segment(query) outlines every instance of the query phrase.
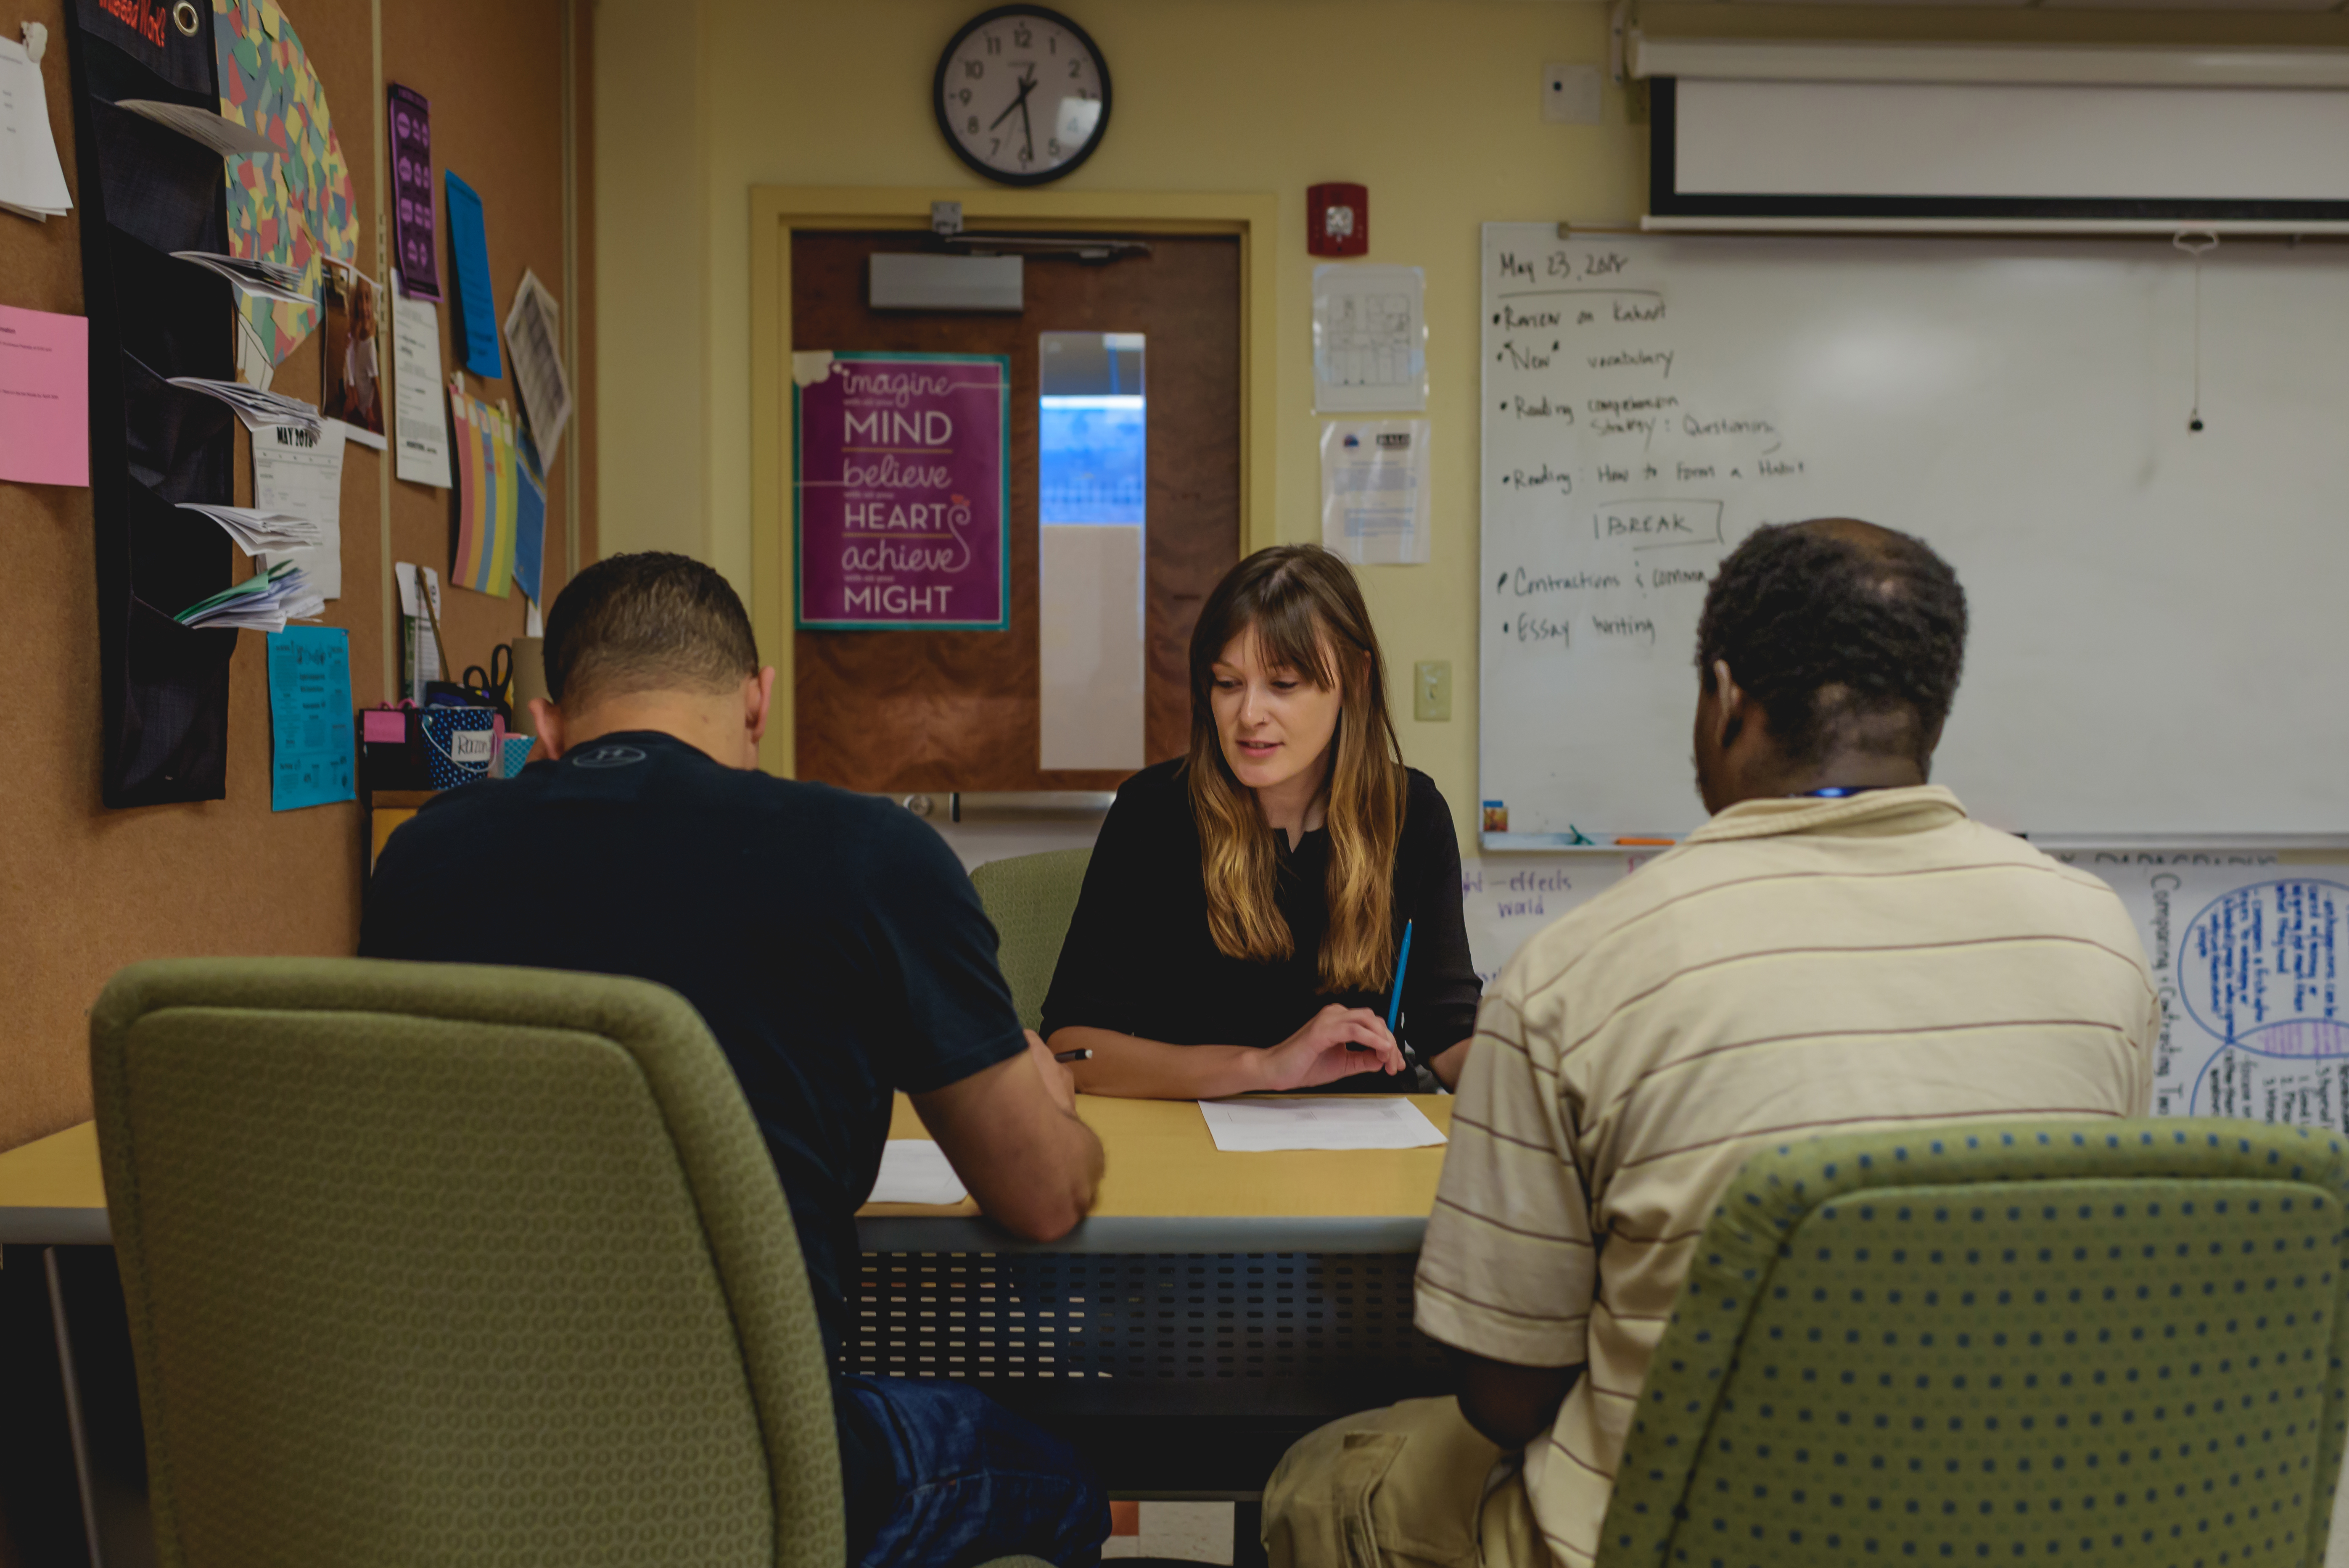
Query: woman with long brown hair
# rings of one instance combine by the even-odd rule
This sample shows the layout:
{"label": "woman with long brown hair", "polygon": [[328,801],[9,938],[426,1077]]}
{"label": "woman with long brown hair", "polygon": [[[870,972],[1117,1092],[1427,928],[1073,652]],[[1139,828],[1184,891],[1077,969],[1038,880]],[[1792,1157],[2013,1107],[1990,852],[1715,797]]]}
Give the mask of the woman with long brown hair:
{"label": "woman with long brown hair", "polygon": [[[1234,567],[1205,603],[1190,645],[1193,730],[1187,756],[1145,769],[1125,782],[1103,824],[1042,1016],[1052,1049],[1092,1051],[1073,1071],[1085,1093],[1151,1098],[1214,1098],[1253,1090],[1323,1087],[1401,1091],[1420,1082],[1405,1047],[1449,1087],[1464,1058],[1479,990],[1465,941],[1457,846],[1447,805],[1428,776],[1405,767],[1386,707],[1384,663],[1356,581],[1340,558],[1315,545],[1262,550]],[[1388,1004],[1407,923],[1413,932],[1397,1031],[1387,1029]]]}

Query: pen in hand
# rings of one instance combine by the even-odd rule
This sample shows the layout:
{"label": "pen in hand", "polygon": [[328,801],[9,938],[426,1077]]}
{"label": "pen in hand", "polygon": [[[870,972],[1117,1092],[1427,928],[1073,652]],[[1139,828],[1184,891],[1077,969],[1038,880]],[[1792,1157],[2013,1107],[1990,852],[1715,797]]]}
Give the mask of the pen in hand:
{"label": "pen in hand", "polygon": [[[1399,1018],[1402,1001],[1402,987],[1410,955],[1413,922],[1407,919],[1402,940],[1395,971],[1392,983],[1386,1019],[1388,1032],[1392,1036]],[[1370,1047],[1358,1044],[1349,1044],[1349,1051],[1367,1051]]]}
{"label": "pen in hand", "polygon": [[1063,1052],[1054,1053],[1054,1059],[1057,1063],[1067,1064],[1092,1059],[1094,1053],[1089,1048]]}

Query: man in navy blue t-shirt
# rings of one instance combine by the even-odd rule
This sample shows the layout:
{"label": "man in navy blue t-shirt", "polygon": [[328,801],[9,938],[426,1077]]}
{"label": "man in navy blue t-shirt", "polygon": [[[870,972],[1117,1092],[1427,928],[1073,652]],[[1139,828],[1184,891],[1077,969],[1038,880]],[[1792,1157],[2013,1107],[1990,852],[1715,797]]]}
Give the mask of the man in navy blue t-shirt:
{"label": "man in navy blue t-shirt", "polygon": [[[367,896],[361,955],[404,960],[504,964],[641,976],[671,986],[696,1006],[729,1057],[768,1143],[793,1215],[828,1352],[835,1366],[848,1316],[844,1284],[859,1258],[853,1215],[874,1186],[895,1091],[903,1090],[986,1213],[1022,1237],[1057,1240],[1090,1208],[1103,1161],[1097,1140],[1074,1116],[1071,1078],[1035,1036],[1022,1031],[996,962],[996,935],[957,859],[931,829],[885,800],[769,777],[755,769],[775,672],[760,665],[750,623],[735,593],[714,570],[680,555],[618,555],[583,570],[552,606],[544,645],[549,699],[532,704],[543,755],[516,778],[440,795],[387,842]],[[1105,1500],[1068,1447],[957,1381],[834,1377],[853,1563],[947,1563],[1028,1553],[1063,1564],[1092,1564],[1109,1529]]]}

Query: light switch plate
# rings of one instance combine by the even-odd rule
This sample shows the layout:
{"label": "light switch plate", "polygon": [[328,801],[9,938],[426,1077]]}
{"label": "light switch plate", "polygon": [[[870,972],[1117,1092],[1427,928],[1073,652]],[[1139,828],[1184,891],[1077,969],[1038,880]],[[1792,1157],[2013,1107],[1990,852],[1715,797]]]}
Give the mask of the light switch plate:
{"label": "light switch plate", "polygon": [[1545,122],[1597,125],[1602,121],[1602,72],[1598,65],[1553,62],[1544,66],[1542,101],[1542,118]]}
{"label": "light switch plate", "polygon": [[1419,721],[1449,721],[1452,711],[1451,664],[1447,661],[1421,661],[1414,665],[1413,688],[1413,717]]}

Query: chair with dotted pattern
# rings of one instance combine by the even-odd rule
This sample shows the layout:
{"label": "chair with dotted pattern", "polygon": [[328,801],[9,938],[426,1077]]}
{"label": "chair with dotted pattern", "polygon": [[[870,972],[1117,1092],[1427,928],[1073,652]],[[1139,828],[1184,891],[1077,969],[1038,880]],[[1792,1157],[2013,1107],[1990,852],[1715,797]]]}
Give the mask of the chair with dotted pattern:
{"label": "chair with dotted pattern", "polygon": [[502,968],[328,960],[150,962],[118,974],[92,1012],[92,1061],[102,1161],[145,1421],[157,1563],[169,1568],[312,1568],[331,1563],[448,1568],[839,1568],[845,1539],[827,1369],[792,1220],[767,1151],[726,1061],[695,1011],[677,994],[639,980]]}
{"label": "chair with dotted pattern", "polygon": [[1043,1006],[1076,908],[1092,851],[1086,848],[1039,852],[987,862],[972,871],[972,882],[999,937],[999,965],[1009,985],[1023,1027],[1039,1028]]}
{"label": "chair with dotted pattern", "polygon": [[1757,1568],[1919,1562],[2050,1563],[2116,1568],[2322,1564],[2344,1447],[2344,1212],[2349,1212],[2349,1156],[2339,1135],[2229,1121],[2165,1120],[1969,1125],[1924,1134],[1872,1132],[1781,1146],[1752,1158],[1720,1201],[1651,1364],[1605,1522],[1598,1568]]}

